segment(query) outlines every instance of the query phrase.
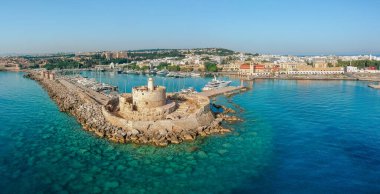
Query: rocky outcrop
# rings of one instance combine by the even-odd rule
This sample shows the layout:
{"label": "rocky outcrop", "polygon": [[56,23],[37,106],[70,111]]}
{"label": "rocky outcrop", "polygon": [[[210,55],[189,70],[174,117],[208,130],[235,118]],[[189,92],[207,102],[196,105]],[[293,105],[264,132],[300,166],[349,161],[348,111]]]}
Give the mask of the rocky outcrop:
{"label": "rocky outcrop", "polygon": [[[105,109],[111,108],[112,100],[105,107],[92,98],[79,90],[70,89],[58,80],[51,80],[42,78],[36,73],[30,73],[26,76],[35,80],[43,86],[50,96],[57,104],[60,110],[72,114],[80,122],[84,129],[92,132],[98,136],[116,142],[121,143],[152,144],[158,146],[166,146],[171,143],[176,144],[186,141],[193,141],[198,137],[213,134],[223,134],[231,131],[222,127],[221,123],[224,117],[220,116],[214,119],[213,118],[211,123],[200,120],[189,118],[192,121],[200,123],[199,127],[191,128],[185,128],[179,123],[170,127],[158,127],[161,125],[166,125],[164,121],[158,125],[153,125],[149,122],[132,124],[124,121],[121,126],[129,126],[127,127],[123,127],[112,125],[106,118],[104,112],[109,112]],[[143,124],[147,126],[142,126]]]}

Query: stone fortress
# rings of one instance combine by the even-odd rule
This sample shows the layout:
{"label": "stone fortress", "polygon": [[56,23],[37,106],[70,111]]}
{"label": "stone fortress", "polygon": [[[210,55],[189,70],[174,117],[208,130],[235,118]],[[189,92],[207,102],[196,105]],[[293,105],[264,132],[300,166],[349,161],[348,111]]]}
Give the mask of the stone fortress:
{"label": "stone fortress", "polygon": [[163,119],[169,114],[175,111],[176,107],[176,102],[167,99],[166,94],[166,88],[162,86],[154,86],[153,78],[148,78],[148,86],[133,87],[132,94],[124,94],[119,97],[119,112],[118,112],[120,116],[129,120],[149,121],[149,120],[153,121]]}
{"label": "stone fortress", "polygon": [[166,88],[162,86],[155,86],[153,78],[149,78],[147,86],[141,86],[132,88],[132,93],[126,93],[122,94],[117,98],[110,100],[108,104],[102,108],[103,114],[107,121],[113,125],[121,128],[128,133],[138,133],[147,138],[147,142],[150,142],[152,138],[158,135],[167,139],[172,143],[178,143],[183,140],[192,140],[206,129],[210,129],[219,126],[221,119],[216,119],[210,108],[210,100],[206,97],[195,94],[182,94],[166,93]]}

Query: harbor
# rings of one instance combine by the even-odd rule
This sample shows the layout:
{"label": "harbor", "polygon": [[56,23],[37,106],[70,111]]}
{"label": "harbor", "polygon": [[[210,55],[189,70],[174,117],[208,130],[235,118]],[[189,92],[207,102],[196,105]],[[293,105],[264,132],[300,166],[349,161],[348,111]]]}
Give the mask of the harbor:
{"label": "harbor", "polygon": [[0,48],[0,194],[234,194],[380,194],[380,12],[380,0],[354,1],[273,1],[217,1],[213,0],[115,1],[68,0],[46,1],[5,0],[0,3],[1,32]]}
{"label": "harbor", "polygon": [[[368,183],[378,178],[377,171],[368,171],[368,165],[375,170],[378,156],[364,157],[363,145],[371,150],[376,150],[378,142],[377,129],[379,106],[378,91],[367,87],[367,82],[348,81],[257,80],[246,83],[252,89],[226,99],[224,95],[216,96],[214,103],[235,109],[238,117],[245,120],[231,125],[232,132],[198,137],[194,140],[162,147],[130,143],[126,144],[114,143],[105,138],[101,138],[92,131],[83,130],[81,125],[71,113],[59,112],[60,106],[68,106],[61,111],[72,109],[67,102],[57,107],[56,100],[50,100],[51,96],[34,80],[24,79],[21,73],[2,72],[0,85],[5,90],[1,90],[2,136],[6,142],[1,147],[9,150],[7,159],[2,160],[3,177],[7,178],[2,184],[11,187],[4,193],[24,193],[35,191],[37,185],[39,191],[60,192],[64,191],[89,193],[116,192],[149,192],[153,193],[159,189],[168,193],[180,193],[189,188],[204,193],[231,191],[247,180],[260,179],[263,173],[271,178],[263,181],[249,183],[257,188],[257,192],[269,189],[267,185],[287,183],[296,185],[301,179],[315,185],[321,180],[328,185],[329,191],[339,191],[342,187],[335,187],[334,183],[349,180],[349,183],[363,185],[370,189],[377,189],[377,184],[368,187]],[[187,78],[181,79],[163,78],[155,76],[156,85],[165,85],[170,92],[179,91],[185,83],[185,88],[192,86],[198,91],[213,78]],[[124,92],[124,80],[127,80],[127,93],[132,92],[131,87],[145,85],[148,77],[139,75],[114,75],[103,72],[102,80],[119,88],[119,92]],[[87,103],[76,103],[74,97],[70,102],[82,107],[81,114],[86,115]],[[57,97],[67,97],[75,94],[62,89]],[[232,86],[239,86],[241,81],[231,78]],[[321,104],[331,105],[332,102],[339,102],[332,109]],[[87,72],[82,75],[91,79],[96,76]],[[225,184],[219,183],[232,178],[236,181]],[[242,112],[227,101],[240,105]],[[315,167],[319,168],[322,173],[315,176]],[[354,173],[359,171],[365,171],[365,177]],[[88,117],[101,121],[94,113]],[[170,188],[167,182],[174,182],[178,184]],[[356,150],[354,155],[348,154],[346,150]],[[362,191],[355,186],[351,186],[352,191]],[[353,117],[361,121],[351,123]],[[327,180],[324,174],[332,174]],[[341,133],[349,130],[353,133]],[[206,181],[205,175],[211,180]],[[98,123],[88,123],[92,126]],[[289,180],[289,175],[295,178]]]}

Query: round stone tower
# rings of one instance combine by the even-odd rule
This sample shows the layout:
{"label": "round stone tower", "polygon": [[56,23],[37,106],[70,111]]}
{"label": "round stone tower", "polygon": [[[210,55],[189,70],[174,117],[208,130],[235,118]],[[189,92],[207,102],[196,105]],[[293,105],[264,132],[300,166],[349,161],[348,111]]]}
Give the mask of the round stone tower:
{"label": "round stone tower", "polygon": [[153,78],[149,78],[148,81],[148,85],[146,86],[134,87],[132,90],[132,94],[133,104],[134,108],[138,111],[144,111],[144,110],[158,107],[163,106],[166,104],[166,88],[162,86],[154,86],[154,83]]}

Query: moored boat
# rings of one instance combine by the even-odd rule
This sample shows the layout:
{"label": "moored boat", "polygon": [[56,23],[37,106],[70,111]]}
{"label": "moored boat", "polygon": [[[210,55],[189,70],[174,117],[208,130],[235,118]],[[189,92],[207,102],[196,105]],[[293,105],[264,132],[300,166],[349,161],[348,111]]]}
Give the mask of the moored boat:
{"label": "moored boat", "polygon": [[156,74],[161,76],[165,76],[170,73],[169,72],[169,71],[165,69],[162,70],[158,71],[157,70]]}
{"label": "moored boat", "polygon": [[200,77],[200,74],[198,73],[191,73],[190,76],[193,77]]}
{"label": "moored boat", "polygon": [[205,91],[221,88],[226,87],[230,85],[232,81],[230,81],[218,80],[214,75],[214,79],[206,84],[202,89],[204,91]]}

